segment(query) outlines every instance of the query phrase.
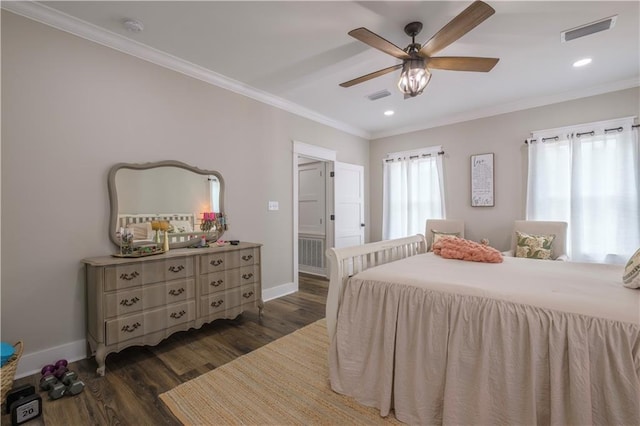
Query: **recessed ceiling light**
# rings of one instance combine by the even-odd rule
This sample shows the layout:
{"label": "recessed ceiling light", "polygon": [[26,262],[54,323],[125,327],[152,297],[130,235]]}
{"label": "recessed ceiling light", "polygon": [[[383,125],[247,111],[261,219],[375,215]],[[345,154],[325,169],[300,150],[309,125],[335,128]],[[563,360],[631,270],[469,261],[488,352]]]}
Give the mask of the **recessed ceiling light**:
{"label": "recessed ceiling light", "polygon": [[584,58],[573,63],[573,67],[581,67],[587,65],[592,62],[592,59],[590,58]]}
{"label": "recessed ceiling light", "polygon": [[394,112],[393,110],[388,110],[384,112],[384,115],[387,116],[391,116],[395,113]]}

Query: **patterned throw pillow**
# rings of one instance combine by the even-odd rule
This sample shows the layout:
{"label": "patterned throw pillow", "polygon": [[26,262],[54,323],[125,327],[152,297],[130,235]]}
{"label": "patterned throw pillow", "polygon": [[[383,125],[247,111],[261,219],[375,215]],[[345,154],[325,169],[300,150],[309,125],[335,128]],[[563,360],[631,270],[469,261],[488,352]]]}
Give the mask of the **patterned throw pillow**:
{"label": "patterned throw pillow", "polygon": [[171,221],[170,222],[170,228],[171,228],[169,232],[174,233],[188,233],[193,232],[193,229],[189,221],[173,220]]}
{"label": "patterned throw pillow", "polygon": [[549,235],[535,235],[527,234],[522,232],[516,231],[516,250],[515,257],[538,259],[551,259],[551,252],[552,244],[555,238],[555,234]]}
{"label": "patterned throw pillow", "polygon": [[626,287],[634,289],[640,289],[640,249],[638,249],[631,257],[625,267],[623,278],[623,282]]}
{"label": "patterned throw pillow", "polygon": [[432,234],[432,243],[430,248],[429,251],[433,251],[433,245],[440,240],[444,238],[447,238],[460,237],[460,232],[443,232],[435,230],[431,230]]}

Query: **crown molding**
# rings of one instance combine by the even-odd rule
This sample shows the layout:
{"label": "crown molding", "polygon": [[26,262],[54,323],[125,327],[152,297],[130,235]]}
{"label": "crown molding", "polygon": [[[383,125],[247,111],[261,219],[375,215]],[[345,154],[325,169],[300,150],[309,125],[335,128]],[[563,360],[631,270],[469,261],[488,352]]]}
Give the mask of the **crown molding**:
{"label": "crown molding", "polygon": [[640,77],[636,77],[630,79],[589,87],[590,88],[561,92],[556,94],[519,100],[514,102],[507,103],[448,116],[422,124],[418,126],[410,126],[390,131],[376,132],[372,133],[371,140],[404,134],[457,123],[469,121],[527,109],[573,100],[636,87],[640,87]]}
{"label": "crown molding", "polygon": [[124,53],[236,93],[277,108],[365,139],[371,139],[371,134],[364,130],[330,118],[286,100],[272,95],[167,53],[127,38],[34,1],[1,1],[1,8],[27,18],[80,37]]}

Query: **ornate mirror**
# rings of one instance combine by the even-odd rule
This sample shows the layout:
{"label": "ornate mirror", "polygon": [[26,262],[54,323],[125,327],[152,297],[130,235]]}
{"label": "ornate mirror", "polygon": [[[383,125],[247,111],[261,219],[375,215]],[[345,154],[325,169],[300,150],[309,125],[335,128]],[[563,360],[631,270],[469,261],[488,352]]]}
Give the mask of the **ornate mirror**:
{"label": "ornate mirror", "polygon": [[226,219],[224,215],[224,181],[220,173],[210,170],[204,170],[176,161],[162,161],[153,163],[135,164],[119,163],[112,167],[108,176],[108,188],[110,203],[109,237],[114,244],[120,246],[120,236],[124,230],[133,237],[133,245],[160,244],[167,234],[170,249],[197,245],[204,235],[208,241],[219,239],[226,228]]}

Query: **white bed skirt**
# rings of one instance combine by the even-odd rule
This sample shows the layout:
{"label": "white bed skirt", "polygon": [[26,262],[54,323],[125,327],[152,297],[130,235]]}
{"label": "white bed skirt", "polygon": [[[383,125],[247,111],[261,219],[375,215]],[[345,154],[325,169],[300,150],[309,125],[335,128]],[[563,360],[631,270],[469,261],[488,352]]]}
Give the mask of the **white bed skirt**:
{"label": "white bed skirt", "polygon": [[392,284],[356,276],[344,287],[335,336],[331,342],[329,357],[330,380],[334,391],[353,397],[362,404],[379,408],[384,417],[394,408],[396,418],[409,424],[508,425],[586,425],[591,424],[640,425],[640,327],[636,324],[549,309],[476,295],[458,294],[400,284]]}

